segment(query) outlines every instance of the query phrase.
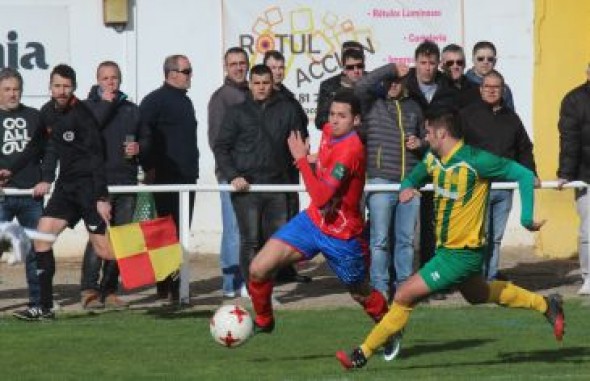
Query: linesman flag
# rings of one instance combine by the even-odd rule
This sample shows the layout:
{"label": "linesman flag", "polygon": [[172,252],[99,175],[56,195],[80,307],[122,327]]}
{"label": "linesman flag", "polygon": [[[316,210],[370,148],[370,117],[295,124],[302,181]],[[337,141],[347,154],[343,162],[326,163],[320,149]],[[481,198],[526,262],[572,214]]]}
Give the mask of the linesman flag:
{"label": "linesman flag", "polygon": [[182,249],[177,237],[177,232],[175,224],[171,216],[159,218],[109,228],[110,238],[113,250],[120,272],[121,280],[125,289],[131,289],[153,284],[164,279],[179,269],[182,262]]}

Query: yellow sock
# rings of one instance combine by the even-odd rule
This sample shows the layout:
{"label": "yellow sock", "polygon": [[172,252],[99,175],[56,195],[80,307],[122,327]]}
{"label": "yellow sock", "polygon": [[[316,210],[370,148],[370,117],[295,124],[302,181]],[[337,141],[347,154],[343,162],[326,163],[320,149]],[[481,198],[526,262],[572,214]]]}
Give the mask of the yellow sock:
{"label": "yellow sock", "polygon": [[509,282],[501,281],[492,281],[489,285],[490,292],[488,302],[492,302],[504,306],[515,308],[522,308],[533,309],[545,314],[547,308],[547,304],[543,296],[519,287]]}
{"label": "yellow sock", "polygon": [[400,305],[393,302],[388,312],[376,326],[371,331],[361,346],[361,349],[367,359],[379,348],[385,344],[389,337],[403,329],[407,322],[412,308]]}

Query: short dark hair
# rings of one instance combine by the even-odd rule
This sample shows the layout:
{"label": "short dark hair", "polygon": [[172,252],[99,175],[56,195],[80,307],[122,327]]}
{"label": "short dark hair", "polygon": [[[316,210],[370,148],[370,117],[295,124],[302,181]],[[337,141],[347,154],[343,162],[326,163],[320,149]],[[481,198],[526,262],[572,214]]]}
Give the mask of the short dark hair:
{"label": "short dark hair", "polygon": [[342,64],[344,65],[347,60],[350,59],[360,60],[364,62],[365,56],[364,58],[364,54],[360,51],[352,49],[351,49],[344,51],[344,52],[342,56]]}
{"label": "short dark hair", "polygon": [[457,139],[461,139],[463,136],[463,132],[458,121],[457,117],[455,112],[449,108],[431,108],[426,111],[425,115],[425,119],[428,123],[428,125],[436,129],[443,128],[447,130],[451,136]]}
{"label": "short dark hair", "polygon": [[336,102],[339,103],[344,103],[350,105],[352,116],[356,116],[361,114],[361,103],[358,97],[349,89],[341,89],[336,92],[332,100],[332,103]]}
{"label": "short dark hair", "polygon": [[492,50],[494,55],[498,54],[497,53],[495,45],[492,42],[483,40],[482,41],[478,41],[473,47],[473,49],[472,54],[475,55],[478,50],[487,48]]}
{"label": "short dark hair", "polygon": [[265,52],[262,63],[263,62],[266,66],[268,60],[272,58],[277,61],[285,61],[285,56],[280,52],[276,50],[269,50]]}
{"label": "short dark hair", "polygon": [[6,79],[13,78],[17,80],[19,87],[22,92],[23,88],[23,79],[21,74],[16,69],[8,67],[0,69],[0,82]]}
{"label": "short dark hair", "polygon": [[252,79],[253,75],[263,76],[264,75],[268,75],[272,78],[272,72],[270,68],[264,64],[259,64],[255,65],[251,68],[249,76],[250,80]]}
{"label": "short dark hair", "polygon": [[61,77],[71,80],[74,91],[77,87],[76,74],[73,68],[70,66],[66,64],[57,64],[53,69],[50,74],[50,81],[53,79],[54,75],[58,75]]}
{"label": "short dark hair", "polygon": [[446,45],[442,50],[442,52],[443,54],[448,52],[455,53],[459,53],[464,56],[464,49],[460,45],[453,43]]}
{"label": "short dark hair", "polygon": [[227,59],[230,54],[242,54],[245,56],[247,63],[249,60],[249,56],[245,49],[240,47],[234,46],[236,47],[231,47],[228,49],[226,51],[224,55],[224,62],[227,62]]}
{"label": "short dark hair", "polygon": [[434,55],[436,56],[437,60],[440,60],[440,50],[438,46],[435,42],[429,40],[425,40],[416,47],[414,58],[416,59],[421,55],[429,56]]}
{"label": "short dark hair", "polygon": [[[503,75],[499,72],[496,70],[492,70],[483,76],[483,80],[488,77],[495,77],[500,79],[503,87],[505,85],[505,81]],[[483,82],[482,80],[482,84],[483,86]]]}
{"label": "short dark hair", "polygon": [[343,42],[341,46],[341,55],[344,55],[345,52],[349,50],[355,50],[360,52],[364,57],[364,48],[362,44],[360,42],[352,40],[348,40],[344,42]]}

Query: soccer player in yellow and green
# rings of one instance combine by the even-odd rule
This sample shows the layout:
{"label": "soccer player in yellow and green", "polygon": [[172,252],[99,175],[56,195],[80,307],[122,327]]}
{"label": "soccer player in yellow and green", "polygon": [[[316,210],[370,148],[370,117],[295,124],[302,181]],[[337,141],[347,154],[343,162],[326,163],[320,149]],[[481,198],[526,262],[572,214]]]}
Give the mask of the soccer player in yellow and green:
{"label": "soccer player in yellow and green", "polygon": [[556,340],[561,340],[564,334],[565,322],[561,295],[555,294],[545,297],[504,281],[486,282],[481,272],[485,243],[485,219],[491,179],[501,179],[518,182],[521,200],[521,223],[528,231],[538,231],[545,222],[533,220],[534,198],[534,173],[513,161],[464,144],[461,138],[462,134],[452,113],[440,112],[426,117],[427,140],[431,148],[424,158],[401,184],[400,202],[406,202],[419,195],[418,189],[431,179],[434,187],[436,234],[437,238],[435,256],[397,290],[389,311],[373,329],[362,344],[349,354],[342,351],[337,352],[336,357],[346,369],[363,367],[376,350],[382,346],[391,338],[399,339],[413,308],[417,302],[431,294],[456,286],[470,304],[494,303],[507,307],[532,309],[544,315],[552,326]]}

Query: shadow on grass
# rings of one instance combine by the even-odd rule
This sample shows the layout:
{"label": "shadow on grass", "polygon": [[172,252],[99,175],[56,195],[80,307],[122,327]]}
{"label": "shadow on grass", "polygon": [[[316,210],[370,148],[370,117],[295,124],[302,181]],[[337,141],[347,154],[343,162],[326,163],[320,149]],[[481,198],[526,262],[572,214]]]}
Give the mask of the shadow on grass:
{"label": "shadow on grass", "polygon": [[[462,362],[446,362],[442,364],[417,364],[409,366],[403,366],[399,369],[418,369],[441,368],[452,368],[460,366],[479,366],[500,365],[524,363],[538,362],[539,363],[571,363],[575,364],[582,363],[586,364],[590,355],[590,347],[576,346],[578,347],[570,347],[551,350],[535,350],[523,352],[499,352],[496,359],[484,361]],[[405,356],[409,349],[404,351]]]}
{"label": "shadow on grass", "polygon": [[451,351],[464,350],[464,349],[476,347],[488,344],[495,341],[494,339],[465,339],[461,340],[458,340],[434,343],[417,344],[415,345],[403,348],[400,354],[400,358],[410,358],[431,353],[437,353]]}
{"label": "shadow on grass", "polygon": [[174,320],[183,319],[210,319],[213,314],[213,311],[207,310],[193,310],[185,309],[174,306],[165,306],[163,307],[156,307],[144,308],[146,315],[154,317],[158,319]]}
{"label": "shadow on grass", "polygon": [[[445,352],[447,351],[462,350],[479,346],[485,345],[496,340],[488,339],[468,339],[464,340],[460,340],[450,341],[442,343],[422,344],[415,345],[411,347],[404,348],[401,357],[413,357],[424,354]],[[321,354],[307,354],[309,355],[274,357],[266,357],[251,359],[250,362],[261,363],[279,361],[295,361],[306,360],[329,359],[333,359],[335,355]]]}

